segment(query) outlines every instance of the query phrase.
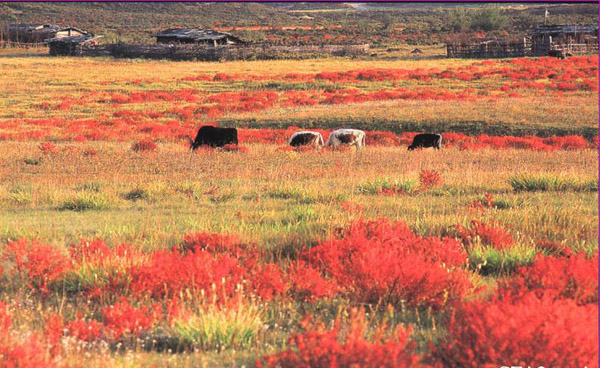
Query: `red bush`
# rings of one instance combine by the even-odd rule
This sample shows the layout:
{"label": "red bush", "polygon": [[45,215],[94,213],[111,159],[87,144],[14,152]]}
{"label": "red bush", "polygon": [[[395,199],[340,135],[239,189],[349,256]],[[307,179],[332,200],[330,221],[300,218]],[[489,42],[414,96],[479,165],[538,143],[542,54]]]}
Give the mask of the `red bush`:
{"label": "red bush", "polygon": [[416,235],[402,222],[390,223],[386,218],[375,221],[365,222],[361,220],[354,223],[340,236],[335,236],[311,249],[306,256],[310,264],[320,268],[338,284],[343,293],[354,300],[369,302],[383,301],[396,304],[403,300],[408,306],[428,306],[439,308],[451,301],[458,300],[469,291],[471,286],[466,272],[461,268],[466,262],[467,256],[460,244],[453,239],[423,238]]}
{"label": "red bush", "polygon": [[248,148],[243,146],[241,146],[234,144],[228,144],[224,146],[223,147],[223,151],[228,152],[239,152],[244,153],[248,152]]}
{"label": "red bush", "polygon": [[149,260],[141,265],[133,267],[130,271],[132,291],[140,296],[149,294],[155,297],[171,296],[185,289],[203,290],[211,297],[215,292],[221,299],[225,296],[233,295],[236,289],[236,285],[240,284],[245,274],[245,270],[237,259],[226,255],[214,255],[205,251],[198,251],[182,254],[176,251],[159,251],[152,254]]}
{"label": "red bush", "polygon": [[139,141],[135,143],[131,146],[131,150],[135,152],[152,152],[156,151],[157,147],[156,143],[150,140],[139,140]]}
{"label": "red bush", "polygon": [[458,235],[467,247],[478,244],[486,246],[490,246],[497,249],[506,249],[511,248],[514,244],[514,239],[498,221],[493,220],[488,223],[476,220],[472,220],[469,228],[465,228],[461,225],[457,225]]}
{"label": "red bush", "polygon": [[378,330],[370,340],[368,334],[369,329],[365,317],[364,311],[352,311],[348,326],[342,326],[339,319],[336,322],[334,328],[330,330],[326,329],[322,323],[316,324],[314,328],[301,334],[293,335],[290,339],[291,349],[265,357],[256,361],[256,367],[281,368],[295,368],[299,367],[322,368],[369,368],[373,367],[390,368],[426,368],[420,362],[420,357],[416,352],[416,345],[409,341],[410,330],[402,328],[399,324],[387,337],[383,332],[384,326],[379,326]]}
{"label": "red bush", "polygon": [[537,249],[547,255],[556,256],[563,256],[567,257],[571,255],[571,249],[566,246],[566,245],[546,240],[541,240],[537,242],[536,247]]}
{"label": "red bush", "polygon": [[54,360],[50,360],[48,355],[47,344],[43,344],[42,339],[35,334],[32,334],[25,338],[19,338],[15,335],[12,335],[10,329],[12,326],[12,317],[5,305],[2,301],[0,304],[0,367],[13,368],[40,368],[38,367],[57,368],[61,367]]}
{"label": "red bush", "polygon": [[149,330],[160,317],[158,306],[151,307],[143,306],[137,308],[133,306],[126,299],[121,299],[120,301],[111,306],[107,307],[102,310],[102,315],[107,332],[111,333],[113,338],[118,339],[126,335],[136,337],[143,331]]}
{"label": "red bush", "polygon": [[79,340],[89,342],[93,342],[101,338],[103,334],[104,325],[96,320],[91,320],[87,321],[84,319],[80,318],[78,319],[67,323],[66,327],[68,331],[69,335]]}
{"label": "red bush", "polygon": [[42,142],[38,147],[43,154],[50,154],[58,152],[56,147],[53,143],[49,142]]}
{"label": "red bush", "polygon": [[307,301],[314,301],[321,298],[332,297],[339,289],[338,285],[332,280],[324,278],[319,270],[309,265],[302,261],[300,261],[288,268],[288,275],[290,287],[289,292],[296,299]]}
{"label": "red bush", "polygon": [[452,315],[446,327],[447,333],[437,346],[433,347],[432,355],[434,360],[449,368],[490,368],[502,366],[561,367],[597,367],[598,351],[598,306],[593,304],[579,306],[572,300],[548,297],[538,298],[530,292],[512,300],[508,298],[496,298],[490,301],[478,301],[466,303]]}
{"label": "red bush", "polygon": [[566,298],[575,300],[579,304],[598,303],[598,257],[597,253],[590,257],[580,253],[567,258],[546,256],[539,255],[531,265],[518,268],[514,276],[503,281],[502,287],[511,292],[514,297],[518,297],[531,290],[540,297],[547,295],[557,298]]}
{"label": "red bush", "polygon": [[427,170],[421,170],[419,174],[420,185],[421,189],[425,189],[426,190],[434,187],[439,186],[443,183],[443,179],[439,172],[435,171]]}
{"label": "red bush", "polygon": [[15,267],[12,271],[12,276],[18,276],[27,282],[30,286],[46,292],[49,284],[61,278],[71,265],[70,259],[54,246],[43,244],[36,240],[30,241],[26,239],[19,239],[7,244],[2,255],[3,260],[14,263]]}

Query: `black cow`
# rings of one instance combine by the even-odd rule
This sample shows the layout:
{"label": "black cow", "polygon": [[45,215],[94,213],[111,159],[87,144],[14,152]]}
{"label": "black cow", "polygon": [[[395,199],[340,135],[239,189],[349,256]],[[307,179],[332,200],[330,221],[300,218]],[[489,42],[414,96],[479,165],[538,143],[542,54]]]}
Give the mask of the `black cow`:
{"label": "black cow", "polygon": [[441,149],[442,139],[441,134],[434,134],[424,133],[422,134],[417,134],[413,139],[412,145],[408,146],[408,150],[413,150],[417,148],[427,148],[432,147],[437,149]]}
{"label": "black cow", "polygon": [[549,50],[547,55],[551,57],[557,57],[555,58],[565,59],[566,55],[566,53],[562,50],[555,49],[553,50]]}
{"label": "black cow", "polygon": [[233,128],[224,128],[209,126],[201,126],[193,142],[190,138],[191,149],[194,150],[201,146],[220,147],[230,144],[238,145],[238,140],[237,129]]}

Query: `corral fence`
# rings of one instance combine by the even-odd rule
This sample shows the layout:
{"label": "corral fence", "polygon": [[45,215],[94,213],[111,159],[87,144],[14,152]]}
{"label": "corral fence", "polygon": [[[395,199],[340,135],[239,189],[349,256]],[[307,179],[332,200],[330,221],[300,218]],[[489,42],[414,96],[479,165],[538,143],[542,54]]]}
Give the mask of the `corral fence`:
{"label": "corral fence", "polygon": [[80,46],[71,55],[86,56],[112,56],[118,58],[136,58],[182,60],[216,61],[223,60],[233,60],[274,59],[313,57],[324,55],[331,56],[356,56],[370,53],[370,44],[354,45],[313,45],[283,46],[263,44],[264,45],[222,46],[217,47],[202,45],[176,44],[154,44],[150,45],[117,43],[100,46]]}
{"label": "corral fence", "polygon": [[576,55],[593,54],[598,54],[598,40],[597,38],[591,42],[580,43],[554,44],[550,42],[546,42],[533,45],[532,52],[532,56],[543,56],[548,54],[552,50],[556,50],[561,51],[566,54]]}
{"label": "corral fence", "polygon": [[48,45],[43,42],[39,42],[33,43],[24,42],[6,41],[0,41],[0,49],[15,48],[29,49],[34,48],[46,48],[47,46]]}
{"label": "corral fence", "polygon": [[521,57],[528,55],[531,49],[531,45],[526,38],[517,41],[491,40],[486,40],[474,42],[454,43],[447,43],[447,56],[450,58],[498,58]]}

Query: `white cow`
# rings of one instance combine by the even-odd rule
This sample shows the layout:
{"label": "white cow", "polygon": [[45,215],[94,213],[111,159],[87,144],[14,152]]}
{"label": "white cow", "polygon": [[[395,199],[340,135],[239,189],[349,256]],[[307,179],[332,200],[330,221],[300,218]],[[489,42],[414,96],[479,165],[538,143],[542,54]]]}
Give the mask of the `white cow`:
{"label": "white cow", "polygon": [[303,146],[313,146],[317,149],[321,149],[324,145],[324,141],[323,137],[321,133],[310,131],[300,131],[294,133],[290,138],[289,145],[294,147]]}
{"label": "white cow", "polygon": [[357,149],[366,145],[365,143],[366,135],[364,131],[355,129],[339,129],[331,133],[328,139],[327,144],[329,146],[350,145],[354,145]]}

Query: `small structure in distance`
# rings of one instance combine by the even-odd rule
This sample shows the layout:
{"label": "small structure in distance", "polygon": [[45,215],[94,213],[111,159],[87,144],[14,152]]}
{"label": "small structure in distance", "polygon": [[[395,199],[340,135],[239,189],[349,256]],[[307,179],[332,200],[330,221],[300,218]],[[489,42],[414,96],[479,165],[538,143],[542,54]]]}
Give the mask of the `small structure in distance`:
{"label": "small structure in distance", "polygon": [[598,53],[598,24],[590,24],[582,25],[575,24],[571,25],[544,25],[536,28],[530,32],[531,42],[531,56],[543,56],[547,55],[552,51],[559,51],[566,55],[568,54],[572,55],[594,53]]}
{"label": "small structure in distance", "polygon": [[52,56],[62,55],[67,56],[78,56],[82,54],[82,48],[85,46],[97,46],[99,38],[104,37],[101,35],[96,35],[74,28],[67,28],[58,32],[55,37],[44,40],[44,42],[49,46],[49,54]]}
{"label": "small structure in distance", "polygon": [[245,42],[229,33],[215,31],[210,29],[188,28],[171,28],[159,32],[153,36],[156,37],[157,43],[178,43],[201,44],[209,45],[215,47],[219,45],[230,45],[245,44]]}
{"label": "small structure in distance", "polygon": [[41,43],[45,39],[56,36],[57,31],[61,29],[61,26],[53,24],[38,24],[12,23],[14,24],[9,24],[2,27],[2,41],[28,44]]}

